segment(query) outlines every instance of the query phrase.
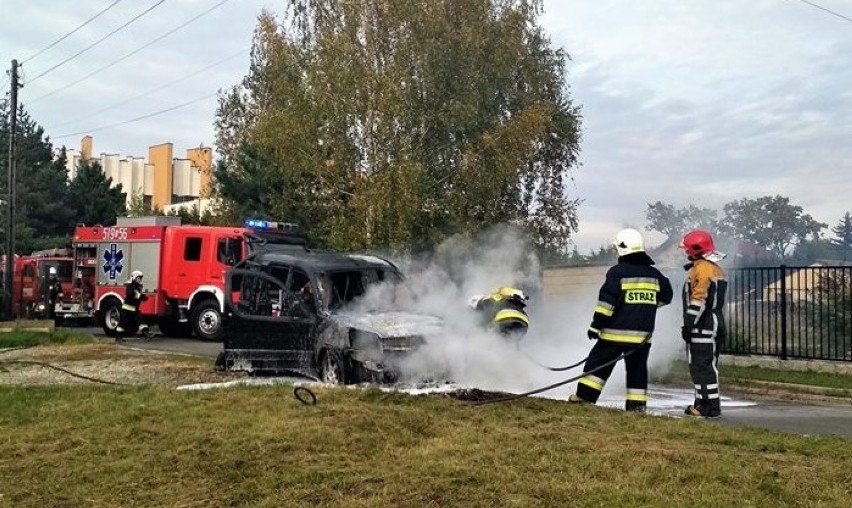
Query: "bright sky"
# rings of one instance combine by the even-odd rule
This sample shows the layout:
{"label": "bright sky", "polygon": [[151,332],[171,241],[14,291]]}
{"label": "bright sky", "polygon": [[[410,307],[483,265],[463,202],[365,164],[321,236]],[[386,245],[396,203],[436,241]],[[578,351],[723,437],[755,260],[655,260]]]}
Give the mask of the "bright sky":
{"label": "bright sky", "polygon": [[[583,107],[584,127],[580,169],[575,174],[574,196],[582,198],[579,233],[573,238],[583,253],[606,243],[621,226],[644,228],[646,204],[657,201],[716,208],[736,199],[782,194],[832,228],[852,205],[852,64],[852,3],[847,0],[653,0],[546,0],[543,22],[555,45],[565,48],[573,58],[568,68],[572,98]],[[95,152],[145,156],[149,145],[172,141],[178,154],[199,144],[212,145],[216,90],[236,84],[246,72],[247,54],[256,17],[264,5],[280,11],[284,1],[236,0],[90,0],[81,3],[46,0],[0,0],[0,66],[7,69],[12,58],[24,62],[21,101],[57,144],[76,148],[85,132],[95,137]],[[41,54],[35,54],[115,2],[114,6],[83,28]],[[156,4],[152,10],[90,49],[85,49]],[[131,120],[189,103],[174,111],[127,123]],[[662,239],[650,235],[651,245]],[[3,79],[0,92],[9,87]]]}

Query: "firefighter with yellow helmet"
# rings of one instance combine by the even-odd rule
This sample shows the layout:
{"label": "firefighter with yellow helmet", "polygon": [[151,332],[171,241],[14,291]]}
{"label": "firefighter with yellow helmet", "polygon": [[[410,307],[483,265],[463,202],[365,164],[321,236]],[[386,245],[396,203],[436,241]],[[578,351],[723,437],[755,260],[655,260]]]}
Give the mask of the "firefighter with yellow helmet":
{"label": "firefighter with yellow helmet", "polygon": [[647,362],[658,308],[672,302],[673,292],[670,282],[654,265],[654,261],[646,254],[642,234],[634,229],[624,229],[617,234],[614,243],[618,256],[618,263],[609,269],[599,294],[592,321],[587,333],[589,339],[596,340],[584,366],[584,375],[578,382],[576,393],[569,396],[569,401],[575,403],[596,403],[619,358],[624,358],[626,370],[626,396],[625,409],[629,411],[645,411],[648,398],[647,392],[648,376]]}
{"label": "firefighter with yellow helmet", "polygon": [[529,318],[525,310],[529,298],[522,290],[511,287],[500,287],[490,294],[486,295],[477,295],[471,298],[470,306],[482,316],[483,325],[496,331],[503,336],[519,340],[526,332],[529,326]]}

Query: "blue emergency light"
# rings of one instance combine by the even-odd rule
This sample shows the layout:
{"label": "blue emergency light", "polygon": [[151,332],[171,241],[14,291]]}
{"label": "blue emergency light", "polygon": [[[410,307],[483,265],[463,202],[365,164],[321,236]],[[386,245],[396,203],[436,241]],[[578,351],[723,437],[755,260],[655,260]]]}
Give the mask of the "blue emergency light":
{"label": "blue emergency light", "polygon": [[244,222],[244,226],[256,230],[275,230],[293,233],[297,233],[299,228],[298,224],[282,222],[270,221],[259,219],[246,219]]}

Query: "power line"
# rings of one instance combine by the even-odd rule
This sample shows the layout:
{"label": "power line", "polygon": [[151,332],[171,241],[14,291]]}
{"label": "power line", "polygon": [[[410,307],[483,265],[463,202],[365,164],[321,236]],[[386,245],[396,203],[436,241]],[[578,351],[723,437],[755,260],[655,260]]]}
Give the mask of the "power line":
{"label": "power line", "polygon": [[163,3],[166,0],[158,0],[158,2],[141,13],[132,18],[127,22],[78,52],[51,67],[29,80],[29,83],[31,83],[84,53],[102,42],[131,24]]}
{"label": "power line", "polygon": [[67,125],[79,122],[96,116],[139,99],[150,95],[184,81],[246,53],[248,48],[243,49],[218,61],[210,64],[191,73],[165,84],[120,102],[101,109],[82,117],[53,126],[50,130]]}
{"label": "power line", "polygon": [[88,79],[97,74],[123,61],[131,56],[163,39],[181,29],[224,4],[230,0],[221,0],[220,2],[211,7],[178,26],[152,40],[136,49],[113,61],[101,67],[77,80],[27,102],[27,104],[32,104],[65,90]]}
{"label": "power line", "polygon": [[62,135],[53,137],[50,139],[61,139],[99,131],[106,129],[113,128],[121,126],[177,110],[217,95],[219,91],[217,91],[181,104],[176,105],[165,109],[144,115],[121,122],[103,126],[93,129],[86,130]]}
{"label": "power line", "polygon": [[801,2],[821,10],[835,16],[852,23],[852,18],[843,15],[814,3],[807,0],[798,0]]}
{"label": "power line", "polygon": [[52,48],[90,23],[100,16],[108,11],[122,0],[114,0],[111,4],[94,15],[68,33],[63,36],[23,61],[22,65],[37,57],[46,51]]}

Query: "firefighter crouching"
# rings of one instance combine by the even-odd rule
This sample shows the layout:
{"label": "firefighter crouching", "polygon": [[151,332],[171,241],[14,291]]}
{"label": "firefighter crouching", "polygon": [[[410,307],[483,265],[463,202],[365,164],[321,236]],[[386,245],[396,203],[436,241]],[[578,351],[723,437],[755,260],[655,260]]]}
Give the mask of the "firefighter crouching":
{"label": "firefighter crouching", "polygon": [[478,295],[471,298],[470,306],[482,316],[482,324],[487,328],[495,330],[502,336],[516,340],[523,337],[529,326],[529,319],[525,310],[529,297],[519,289],[508,287],[502,287],[488,295]]}
{"label": "firefighter crouching", "polygon": [[143,331],[147,327],[142,322],[141,311],[139,307],[141,303],[147,300],[147,296],[142,293],[143,285],[142,286],[143,272],[136,270],[131,273],[131,279],[125,287],[126,293],[123,304],[121,308],[119,324],[116,330],[118,339],[120,340],[127,336],[135,335],[138,331]]}
{"label": "firefighter crouching", "polygon": [[569,403],[596,403],[614,367],[614,361],[623,355],[626,369],[626,396],[625,409],[629,411],[645,411],[648,398],[647,392],[648,376],[647,362],[658,308],[672,302],[673,292],[670,282],[661,272],[652,266],[654,262],[645,252],[642,234],[634,229],[625,229],[618,233],[614,242],[618,255],[618,263],[609,269],[600,291],[592,322],[587,333],[589,338],[596,341],[585,363],[584,373],[588,373],[578,381],[576,393],[569,396]]}

